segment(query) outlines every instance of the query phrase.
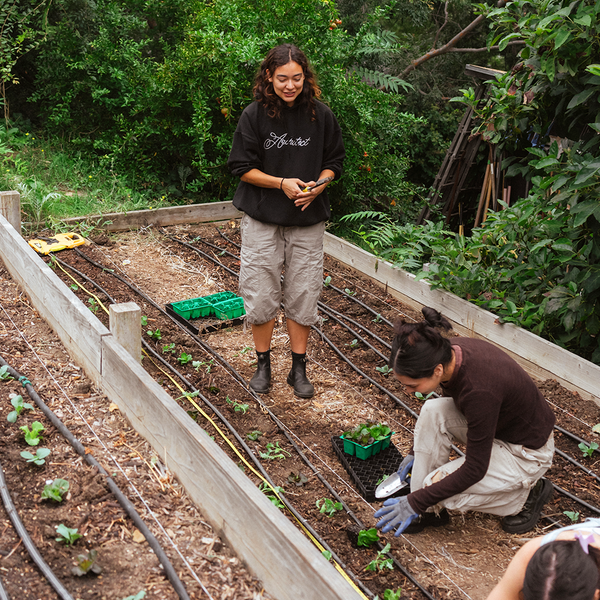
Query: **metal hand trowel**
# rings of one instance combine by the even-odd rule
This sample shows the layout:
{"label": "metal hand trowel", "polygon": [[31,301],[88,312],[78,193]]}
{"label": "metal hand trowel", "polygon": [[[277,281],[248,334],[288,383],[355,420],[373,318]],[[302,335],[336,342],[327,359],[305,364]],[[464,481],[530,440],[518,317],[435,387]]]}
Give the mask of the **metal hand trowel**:
{"label": "metal hand trowel", "polygon": [[409,485],[409,481],[401,481],[399,473],[396,472],[390,476],[378,485],[375,491],[375,497],[379,499],[380,498],[385,498],[390,496]]}

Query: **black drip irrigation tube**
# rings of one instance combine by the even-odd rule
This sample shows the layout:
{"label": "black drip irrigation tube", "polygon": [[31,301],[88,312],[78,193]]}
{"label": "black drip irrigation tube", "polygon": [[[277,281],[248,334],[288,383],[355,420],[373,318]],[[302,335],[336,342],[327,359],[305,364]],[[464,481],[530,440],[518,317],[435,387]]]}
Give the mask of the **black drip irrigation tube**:
{"label": "black drip irrigation tube", "polygon": [[[261,463],[251,449],[233,426],[218,408],[211,403],[202,393],[189,382],[186,377],[148,345],[144,342],[145,346],[152,354],[159,361],[183,382],[185,386],[200,398],[204,403],[230,431],[242,448],[248,455],[261,474],[267,481],[274,491],[277,488],[273,482]],[[354,582],[364,592],[369,596],[373,597],[374,595],[360,580],[354,577],[349,569],[342,561],[339,557],[309,524],[303,516],[293,507],[284,494],[278,491],[278,494],[287,508],[294,516],[319,542],[324,548],[330,552],[335,560]],[[291,440],[285,433],[285,430],[281,429],[281,423],[276,423],[301,456],[302,454],[298,447]]]}
{"label": "black drip irrigation tube", "polygon": [[8,372],[12,377],[21,382],[30,397],[54,426],[69,442],[78,454],[91,466],[104,476],[107,485],[123,509],[142,533],[161,564],[170,583],[181,600],[190,600],[188,593],[165,552],[156,538],[142,519],[132,504],[102,466],[91,454],[87,453],[84,446],[79,441],[45,403],[35,391],[30,382],[11,367],[0,357],[0,366],[6,366]]}
{"label": "black drip irrigation tube", "polygon": [[[151,299],[134,286],[112,271],[96,263],[82,253],[75,249],[81,256],[100,269],[109,272],[143,297],[162,313],[168,317],[184,331],[193,337],[206,351],[215,356],[224,367],[231,372],[234,376],[260,404],[264,406],[258,397],[248,385],[244,378],[224,359],[200,338],[191,333],[169,315]],[[419,418],[417,413],[411,409],[394,394],[386,388],[378,383],[349,360],[322,331],[313,326],[313,328],[350,367],[397,403],[415,418]],[[317,474],[319,478],[342,503],[350,516],[362,527],[358,519],[351,512],[335,491],[322,477],[293,441],[278,420],[267,407],[265,407],[307,465]],[[163,232],[166,237],[191,249],[203,257],[226,270],[235,277],[239,274],[193,246]],[[600,510],[558,486],[553,484],[555,489],[561,494],[579,503],[593,512],[600,514]],[[362,306],[387,324],[393,325],[373,309],[359,300],[330,284],[331,288]],[[590,475],[596,476],[569,456],[559,451],[559,455],[581,468]],[[557,427],[555,428],[572,438],[580,439],[567,431]],[[460,457],[464,454],[454,445],[453,449]],[[220,235],[229,242],[238,247],[237,245],[219,231]],[[427,596],[428,593],[417,582],[413,581]],[[208,243],[200,238],[201,243]],[[338,312],[328,307],[329,311]],[[406,572],[406,576],[413,580]],[[348,330],[352,331],[347,325]]]}
{"label": "black drip irrigation tube", "polygon": [[2,580],[0,577],[0,600],[10,600],[10,599],[3,585]]}
{"label": "black drip irrigation tube", "polygon": [[[63,600],[73,600],[73,598],[48,565],[35,545],[20,518],[13,503],[8,489],[6,483],[2,467],[0,465],[0,491],[5,509],[18,535],[35,564],[52,587]],[[9,598],[0,582],[0,588],[4,594],[4,597],[0,592],[0,598]],[[0,364],[4,362],[0,357]],[[9,374],[11,370],[9,367]]]}
{"label": "black drip irrigation tube", "polygon": [[[266,410],[279,429],[285,436],[306,465],[313,471],[321,482],[344,507],[347,513],[362,530],[364,525],[306,456],[287,432],[285,427],[269,408],[264,405],[257,394],[249,387],[245,379],[238,373],[236,369],[209,345],[182,325],[135,286],[111,270],[100,265],[76,249],[80,256],[96,267],[111,274],[147,301],[200,345],[204,350],[217,359],[226,370],[248,391],[264,410]],[[410,573],[396,558],[392,557],[394,563],[405,577],[414,585],[430,600],[436,600]],[[195,390],[182,374],[144,342],[145,345],[159,361],[175,373],[190,389]],[[233,433],[240,442],[245,446],[244,440],[239,440],[239,436],[225,418],[205,397],[201,396],[203,400]],[[367,595],[373,595],[360,581],[355,579],[340,560],[336,557],[337,562],[360,587],[367,591]],[[311,532],[323,546],[328,548],[327,544],[315,533]],[[291,511],[296,517],[297,513],[293,507],[289,506]],[[110,297],[101,287],[96,284],[97,288]],[[303,524],[307,525],[305,519],[298,515]],[[377,546],[380,550],[384,547],[378,542]],[[248,449],[249,454],[252,458],[253,453]],[[206,255],[204,256],[214,262],[211,258]],[[267,475],[267,480],[272,484]],[[177,239],[172,240],[181,243]],[[336,555],[332,551],[332,556]],[[82,276],[89,280],[86,276]]]}

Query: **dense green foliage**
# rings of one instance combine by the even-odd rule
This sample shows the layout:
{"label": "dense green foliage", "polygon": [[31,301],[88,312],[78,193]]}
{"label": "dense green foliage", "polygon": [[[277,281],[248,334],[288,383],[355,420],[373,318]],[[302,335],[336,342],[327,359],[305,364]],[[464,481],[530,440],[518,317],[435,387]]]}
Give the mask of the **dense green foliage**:
{"label": "dense green foliage", "polygon": [[[490,97],[484,105],[475,107],[480,121],[476,132],[505,150],[511,158],[506,160],[507,175],[519,173],[531,181],[530,194],[511,207],[489,215],[483,226],[466,239],[442,230],[442,226],[429,223],[422,227],[405,226],[400,228],[384,216],[366,213],[358,232],[364,244],[429,281],[497,313],[502,320],[524,326],[593,361],[600,364],[600,163],[600,64],[594,63],[600,56],[600,39],[597,34],[600,5],[587,0],[582,2],[514,0],[505,7],[488,12],[492,29],[487,43],[504,45],[515,38],[525,41],[517,66],[490,85]],[[473,104],[473,90],[465,90],[463,100]],[[366,226],[365,218],[376,219],[371,228]]]}
{"label": "dense green foliage", "polygon": [[338,13],[330,0],[311,0],[246,3],[240,0],[217,0],[213,2],[172,0],[140,2],[136,0],[58,0],[50,14],[51,30],[34,63],[36,71],[35,91],[30,97],[48,132],[69,137],[70,142],[95,153],[103,168],[135,173],[135,185],[162,194],[200,201],[231,199],[236,184],[225,164],[240,111],[252,101],[251,88],[256,70],[269,48],[283,42],[295,42],[308,54],[319,77],[324,98],[340,121],[347,150],[344,180],[331,187],[333,210],[340,214],[372,204],[387,209],[391,206],[411,217],[417,208],[410,204],[415,190],[406,180],[409,148],[425,122],[400,111],[401,96],[370,87],[351,70],[357,65],[354,57],[388,48],[390,39],[378,39],[371,24],[385,15],[381,9],[352,37],[337,23]]}

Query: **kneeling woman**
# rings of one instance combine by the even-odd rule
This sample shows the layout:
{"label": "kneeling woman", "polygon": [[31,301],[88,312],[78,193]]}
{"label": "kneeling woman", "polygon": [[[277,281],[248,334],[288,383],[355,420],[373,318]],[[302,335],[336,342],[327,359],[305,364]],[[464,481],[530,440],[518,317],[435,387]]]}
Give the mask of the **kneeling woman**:
{"label": "kneeling woman", "polygon": [[488,597],[488,600],[600,600],[600,518],[593,518],[581,523],[556,530],[543,537],[534,538],[525,544],[513,558],[504,576]]}
{"label": "kneeling woman", "polygon": [[[417,532],[427,525],[439,526],[448,523],[448,513],[440,508],[464,511],[473,510],[502,516],[502,528],[509,533],[522,533],[530,530],[537,524],[543,505],[552,496],[553,485],[542,477],[551,465],[554,451],[553,432],[554,414],[532,380],[516,362],[500,349],[486,341],[472,338],[444,338],[437,328],[451,329],[450,323],[432,308],[423,308],[425,322],[416,323],[396,322],[390,363],[395,376],[409,392],[427,395],[441,386],[445,397],[430,399],[424,403],[415,427],[413,448],[400,467],[400,477],[405,480],[411,471],[409,496],[387,500],[375,516],[383,517],[377,525],[386,532],[398,526],[396,534]],[[450,461],[451,445],[457,441],[467,445],[465,457]]]}

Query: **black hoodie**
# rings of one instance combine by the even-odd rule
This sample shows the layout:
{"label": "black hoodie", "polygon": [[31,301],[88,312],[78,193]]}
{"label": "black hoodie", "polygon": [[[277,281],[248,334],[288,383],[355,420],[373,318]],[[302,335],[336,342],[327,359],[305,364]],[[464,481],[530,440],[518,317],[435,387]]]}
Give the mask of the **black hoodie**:
{"label": "black hoodie", "polygon": [[[267,174],[281,178],[298,178],[305,182],[316,181],[323,169],[332,169],[337,179],[341,174],[345,153],[340,128],[331,110],[321,102],[316,101],[316,120],[312,121],[306,108],[300,106],[284,107],[280,118],[270,118],[265,108],[258,102],[254,102],[243,111],[236,130],[228,164],[233,175],[240,176],[255,168]],[[331,214],[326,189],[303,211],[279,189],[263,188],[241,181],[234,196],[233,205],[258,221],[285,226],[309,226],[328,219]]]}

